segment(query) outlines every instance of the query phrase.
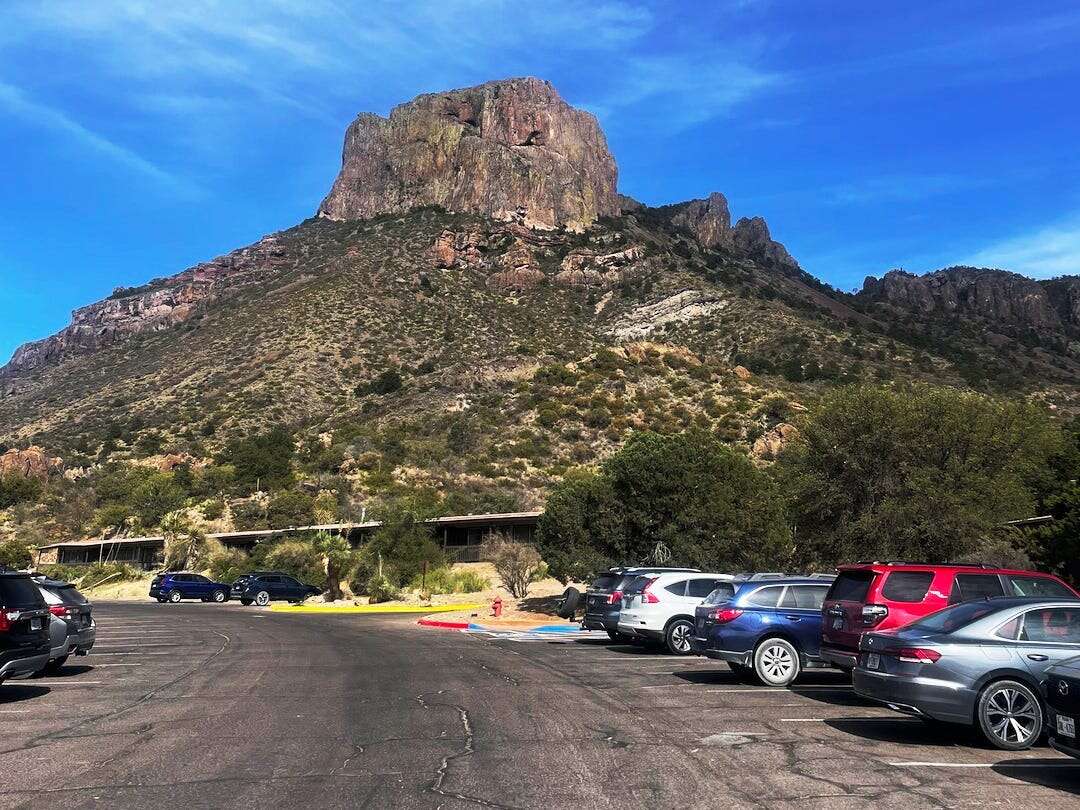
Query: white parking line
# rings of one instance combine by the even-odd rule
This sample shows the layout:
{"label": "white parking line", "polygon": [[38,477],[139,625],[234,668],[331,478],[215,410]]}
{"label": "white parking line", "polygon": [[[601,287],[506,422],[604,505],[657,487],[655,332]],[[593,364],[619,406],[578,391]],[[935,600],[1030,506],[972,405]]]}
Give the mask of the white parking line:
{"label": "white parking line", "polygon": [[101,685],[104,681],[58,680],[33,680],[23,682],[29,685],[54,686],[78,686]]}
{"label": "white parking line", "polygon": [[1072,762],[1067,761],[1055,762],[1042,762],[1022,763],[1006,761],[991,763],[957,763],[922,761],[902,761],[900,762],[889,762],[888,765],[898,767],[925,767],[966,769],[971,768],[986,768],[1001,767],[1010,769],[1017,768],[1039,769],[1044,768],[1075,768],[1080,767],[1080,761]]}
{"label": "white parking line", "polygon": [[90,664],[93,668],[116,667],[135,667],[143,665],[140,663],[131,662],[133,663],[98,663]]}
{"label": "white parking line", "polygon": [[780,722],[798,723],[813,722],[841,721],[862,722],[922,722],[917,718],[903,717],[899,716],[883,715],[884,716],[866,717],[856,717],[840,716],[828,718],[781,718]]}
{"label": "white parking line", "polygon": [[93,656],[100,656],[104,657],[137,655],[144,656],[159,656],[174,655],[174,653],[161,651],[159,652],[100,652],[95,649],[92,653]]}
{"label": "white parking line", "polygon": [[[745,688],[715,689],[702,691],[709,693],[739,693],[762,692],[774,693],[779,694],[786,690],[782,687],[749,687]],[[786,691],[797,695],[804,691],[828,691],[849,690],[854,687],[839,685],[837,686],[824,686],[802,687],[789,688]]]}

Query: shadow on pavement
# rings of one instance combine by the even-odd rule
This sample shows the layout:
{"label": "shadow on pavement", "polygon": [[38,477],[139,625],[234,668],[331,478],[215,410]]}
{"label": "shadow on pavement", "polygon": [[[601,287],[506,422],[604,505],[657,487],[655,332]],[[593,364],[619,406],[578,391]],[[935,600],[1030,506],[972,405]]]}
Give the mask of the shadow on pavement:
{"label": "shadow on pavement", "polygon": [[32,685],[32,681],[15,680],[17,681],[6,681],[0,688],[0,707],[43,696],[50,693],[49,687]]}
{"label": "shadow on pavement", "polygon": [[84,674],[92,671],[94,667],[87,665],[69,665],[61,668],[57,671],[53,673],[46,673],[36,674],[31,678],[43,678],[58,679],[72,677]]}
{"label": "shadow on pavement", "polygon": [[883,717],[880,721],[854,720],[835,718],[825,720],[825,725],[852,736],[868,740],[914,746],[933,746],[937,747],[957,745],[978,746],[981,739],[973,730],[963,726],[951,724],[928,724],[916,718],[907,718],[897,713],[896,717]]}
{"label": "shadow on pavement", "polygon": [[1012,779],[1059,790],[1076,795],[1080,795],[1080,760],[1072,760],[1064,758],[1022,758],[999,762],[991,768],[994,772]]}

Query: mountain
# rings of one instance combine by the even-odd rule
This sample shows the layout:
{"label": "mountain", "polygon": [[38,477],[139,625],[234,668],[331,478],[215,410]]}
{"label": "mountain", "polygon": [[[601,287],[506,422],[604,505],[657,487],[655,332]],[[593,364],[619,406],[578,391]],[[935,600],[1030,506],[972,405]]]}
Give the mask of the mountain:
{"label": "mountain", "polygon": [[758,216],[732,222],[724,195],[652,208],[617,193],[617,169],[595,118],[566,104],[548,83],[526,77],[418,97],[383,117],[361,114],[347,129],[340,173],[312,218],[241,249],[81,308],[62,332],[21,347],[0,371],[0,445],[36,444],[64,455],[70,465],[165,452],[207,457],[231,437],[285,423],[320,474],[345,475],[368,489],[419,481],[446,488],[495,486],[517,490],[520,503],[533,503],[568,468],[611,452],[632,429],[678,430],[695,425],[711,427],[732,442],[779,449],[768,437],[791,435],[779,426],[826,385],[863,379],[921,379],[945,384],[1020,388],[1070,408],[1078,377],[1071,342],[1077,322],[1073,281],[1036,282],[1006,273],[955,268],[921,278],[892,272],[854,296],[838,293],[804,271]]}

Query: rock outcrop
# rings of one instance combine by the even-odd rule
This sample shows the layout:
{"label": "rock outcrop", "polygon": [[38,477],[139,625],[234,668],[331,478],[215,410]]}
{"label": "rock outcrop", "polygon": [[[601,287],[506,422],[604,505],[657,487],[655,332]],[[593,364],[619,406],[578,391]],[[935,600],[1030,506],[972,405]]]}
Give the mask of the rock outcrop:
{"label": "rock outcrop", "polygon": [[109,298],[76,310],[72,314],[71,324],[53,336],[18,347],[8,364],[0,369],[0,375],[28,371],[59,360],[74,352],[96,350],[141,332],[165,329],[189,319],[197,312],[200,303],[223,288],[258,281],[285,253],[275,236],[268,236],[254,244],[188,269],[174,276],[153,281],[141,288],[130,289],[118,288]]}
{"label": "rock outcrop", "polygon": [[785,270],[800,271],[799,265],[782,244],[773,240],[765,220],[761,217],[741,218],[733,228],[733,242],[737,250],[751,257],[777,266]]}
{"label": "rock outcrop", "polygon": [[694,233],[699,242],[706,247],[713,248],[720,247],[730,249],[734,247],[734,235],[731,225],[728,203],[724,195],[714,191],[706,200],[692,200],[679,206],[679,211],[671,218],[674,224],[685,227]]}
{"label": "rock outcrop", "polygon": [[388,118],[362,113],[347,129],[340,172],[317,214],[337,220],[366,219],[382,213],[402,213],[425,205],[437,205],[451,211],[477,213],[505,220],[517,220],[532,228],[582,230],[602,216],[620,214],[620,203],[616,190],[617,169],[600,128],[592,114],[568,106],[549,83],[532,77],[486,83],[476,87],[420,96],[393,109]]}
{"label": "rock outcrop", "polygon": [[[1042,283],[1016,274],[1000,270],[965,267],[954,267],[918,276],[899,270],[890,271],[880,279],[868,276],[858,297],[864,301],[882,304],[923,317],[958,315],[983,318],[999,326],[1028,328],[1041,332],[1060,332],[1066,325],[1073,326],[1080,324],[1080,288],[1056,279],[1057,287],[1049,288]],[[1051,291],[1056,292],[1057,303],[1052,299]]]}
{"label": "rock outcrop", "polygon": [[44,482],[52,474],[61,472],[63,468],[63,460],[57,457],[50,457],[41,447],[31,446],[24,450],[11,449],[0,455],[0,476],[6,476],[11,475],[37,479]]}

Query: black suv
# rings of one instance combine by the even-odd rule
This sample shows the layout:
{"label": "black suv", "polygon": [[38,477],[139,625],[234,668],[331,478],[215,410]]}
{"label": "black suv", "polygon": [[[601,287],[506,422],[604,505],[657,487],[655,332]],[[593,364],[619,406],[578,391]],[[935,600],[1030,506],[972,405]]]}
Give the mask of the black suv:
{"label": "black suv", "polygon": [[47,604],[38,587],[28,574],[20,572],[8,572],[0,568],[0,683],[9,678],[36,672],[44,668],[49,662],[50,648],[49,624],[50,616]]}
{"label": "black suv", "polygon": [[650,573],[678,572],[697,573],[700,569],[651,567],[612,568],[598,576],[586,591],[585,612],[581,627],[585,629],[606,631],[612,640],[626,641],[630,638],[618,632],[617,628],[623,593],[627,585],[639,576]]}
{"label": "black suv", "polygon": [[244,605],[256,604],[264,607],[272,601],[286,601],[299,603],[310,596],[321,594],[323,590],[303,583],[291,576],[282,572],[267,572],[257,571],[239,577],[231,586],[231,597],[239,600]]}

